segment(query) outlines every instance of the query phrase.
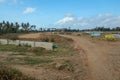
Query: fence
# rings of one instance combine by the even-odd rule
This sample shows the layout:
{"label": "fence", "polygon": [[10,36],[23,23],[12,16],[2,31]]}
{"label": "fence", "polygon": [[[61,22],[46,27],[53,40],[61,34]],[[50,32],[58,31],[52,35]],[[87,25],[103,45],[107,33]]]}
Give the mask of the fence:
{"label": "fence", "polygon": [[40,42],[30,41],[16,40],[10,40],[4,39],[0,39],[0,43],[3,44],[9,44],[20,45],[18,44],[22,45],[26,45],[26,44],[31,46],[32,47],[42,47],[48,50],[52,50],[53,43],[45,42]]}

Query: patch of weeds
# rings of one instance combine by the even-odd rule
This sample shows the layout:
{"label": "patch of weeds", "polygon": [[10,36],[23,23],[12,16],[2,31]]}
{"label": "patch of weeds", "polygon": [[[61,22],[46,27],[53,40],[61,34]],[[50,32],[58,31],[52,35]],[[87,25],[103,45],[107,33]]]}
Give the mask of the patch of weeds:
{"label": "patch of weeds", "polygon": [[74,72],[74,68],[72,63],[68,60],[64,61],[66,62],[60,63],[55,63],[54,62],[53,67],[59,70],[66,70],[72,72]]}
{"label": "patch of weeds", "polygon": [[48,53],[50,52],[44,48],[40,47],[35,47],[28,49],[28,52],[34,53],[36,56],[40,56]]}
{"label": "patch of weeds", "polygon": [[75,50],[74,52],[73,47],[71,43],[68,44],[67,42],[65,43],[59,43],[55,44],[59,47],[54,51],[51,51],[50,55],[59,56],[61,57],[66,56],[72,56],[70,55],[74,54]]}
{"label": "patch of weeds", "polygon": [[26,57],[25,60],[25,64],[33,65],[45,63],[49,63],[53,61],[52,59],[48,58],[43,58],[45,59],[39,58],[34,59],[36,58],[30,58]]}
{"label": "patch of weeds", "polygon": [[68,60],[66,60],[63,64],[65,65],[67,70],[73,72],[74,70],[73,64]]}
{"label": "patch of weeds", "polygon": [[15,57],[11,56],[13,57],[7,57],[6,60],[6,64],[14,64],[27,65],[33,65],[40,64],[53,62],[54,61],[50,58],[39,58],[25,57]]}
{"label": "patch of weeds", "polygon": [[45,37],[47,38],[42,38],[42,41],[45,42],[49,42],[49,38]]}
{"label": "patch of weeds", "polygon": [[23,44],[23,47],[31,47],[31,45],[27,44]]}
{"label": "patch of weeds", "polygon": [[23,52],[18,52],[20,53],[13,53],[9,55],[27,55]]}
{"label": "patch of weeds", "polygon": [[24,58],[25,57],[20,58],[22,57],[7,57],[6,59],[6,63],[9,64],[21,64],[21,65],[25,63]]}
{"label": "patch of weeds", "polygon": [[32,53],[43,51],[46,49],[42,48],[38,48],[40,47],[36,48],[32,48],[28,45],[22,46],[10,45],[11,44],[7,45],[1,45],[0,43],[0,51],[8,51],[17,52],[21,52],[20,54],[24,55],[22,52],[24,52],[24,53],[27,52],[34,52]]}
{"label": "patch of weeds", "polygon": [[15,69],[13,69],[9,67],[2,65],[0,65],[0,80],[35,80],[35,79],[28,77],[24,75],[19,71]]}
{"label": "patch of weeds", "polygon": [[10,45],[0,45],[0,51],[7,51],[20,52],[27,52],[25,51],[29,48],[27,47],[21,47],[14,45],[8,44]]}
{"label": "patch of weeds", "polygon": [[[71,56],[73,54],[74,56],[74,52],[75,52],[73,48],[73,43],[72,45],[73,40],[68,38],[66,38],[59,36],[55,35],[54,37],[53,35],[49,37],[48,35],[46,38],[46,36],[41,39],[43,39],[48,38],[50,41],[50,38],[52,42],[58,46],[58,48],[53,51],[54,50],[47,50],[43,48],[39,47],[33,47],[35,48],[31,47],[27,46],[29,45],[23,46],[9,45],[0,45],[0,51],[7,51],[14,52],[18,52],[22,53],[20,52],[27,53],[25,52],[30,53],[32,53],[36,55],[37,56],[49,56],[58,57]],[[23,55],[25,54],[20,54]],[[54,41],[55,39],[55,43]]]}
{"label": "patch of weeds", "polygon": [[18,55],[26,55],[24,52],[20,52]]}
{"label": "patch of weeds", "polygon": [[38,52],[42,52],[46,49],[45,48],[39,47],[34,47],[29,49],[28,50],[28,51],[37,53]]}

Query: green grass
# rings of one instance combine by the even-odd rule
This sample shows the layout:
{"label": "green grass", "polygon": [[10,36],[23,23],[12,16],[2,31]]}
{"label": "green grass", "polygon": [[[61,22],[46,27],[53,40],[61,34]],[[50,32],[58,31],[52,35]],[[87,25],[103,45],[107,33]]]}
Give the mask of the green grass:
{"label": "green grass", "polygon": [[53,43],[55,44],[59,47],[57,49],[53,51],[54,50],[45,50],[44,48],[38,47],[33,48],[25,46],[21,46],[11,45],[4,45],[0,44],[0,51],[9,52],[9,51],[12,52],[18,52],[19,54],[17,55],[25,55],[25,53],[32,53],[36,55],[37,56],[58,56],[62,57],[60,56],[72,55],[74,51],[73,50],[73,46],[72,42],[70,42],[66,40],[62,42],[57,43],[59,42]]}
{"label": "green grass", "polygon": [[49,63],[53,61],[52,59],[48,58],[42,58],[34,59],[36,58],[31,58],[27,57],[29,58],[25,58],[25,64],[32,65],[40,64],[45,63]]}
{"label": "green grass", "polygon": [[3,62],[5,62],[7,64],[11,64],[15,65],[13,64],[24,65],[35,65],[45,63],[49,63],[53,61],[55,57],[56,58],[63,57],[68,57],[74,55],[74,53],[76,53],[73,48],[73,41],[70,39],[69,39],[62,37],[58,38],[60,37],[58,37],[54,43],[54,44],[58,46],[58,48],[54,50],[47,50],[43,48],[39,47],[32,47],[24,46],[8,45],[4,45],[0,44],[0,52],[2,52],[3,50],[4,53],[0,53],[0,54],[4,55],[5,53],[6,52],[12,52],[6,56]]}
{"label": "green grass", "polygon": [[74,44],[70,43],[65,42],[67,43],[64,42],[62,43],[57,43],[55,44],[59,47],[58,48],[54,50],[48,51],[41,50],[41,52],[37,51],[36,50],[35,55],[40,56],[48,56],[61,57],[70,56],[74,54],[75,52],[73,49],[73,45]]}
{"label": "green grass", "polygon": [[5,51],[18,52],[26,52],[26,50],[30,47],[21,47],[14,45],[9,45],[11,44],[7,45],[1,45],[0,43],[0,51]]}
{"label": "green grass", "polygon": [[14,64],[27,65],[34,65],[46,63],[50,63],[54,61],[50,58],[48,57],[41,57],[43,58],[39,57],[41,58],[31,57],[26,56],[22,57],[18,57],[12,56],[11,57],[7,57],[4,63],[7,64]]}
{"label": "green grass", "polygon": [[0,53],[2,54],[5,54],[5,52],[11,52],[13,53],[10,53],[8,57],[7,57],[5,61],[7,65],[8,64],[13,64],[28,65],[35,65],[45,63],[49,63],[53,61],[52,57],[53,58],[62,57],[68,56],[72,56],[75,52],[73,49],[73,46],[72,41],[71,41],[66,40],[62,41],[58,43],[59,42],[53,43],[56,44],[58,47],[59,48],[53,51],[54,50],[46,50],[43,48],[37,47],[33,48],[24,46],[25,47],[20,46],[22,47],[14,45],[1,45],[0,43],[0,51],[4,51],[4,53]]}
{"label": "green grass", "polygon": [[[53,51],[54,50],[49,51],[44,49],[45,48],[38,48],[40,47],[34,48],[32,48],[28,46],[23,46],[19,47],[21,46],[11,45],[4,45],[0,44],[0,51],[9,52],[17,52],[21,53],[17,55],[24,55],[26,54],[21,54],[22,52],[25,53],[32,53],[36,55],[37,56],[54,56],[58,57],[72,55],[74,54],[73,46],[72,42],[73,44],[73,41],[71,39],[59,36],[60,35],[48,35],[50,36],[46,35],[44,37],[46,38],[47,36],[50,40],[51,38],[51,40],[54,44],[58,46],[58,49],[57,49]],[[20,35],[18,34],[15,35],[5,35],[2,36],[3,38],[7,36],[8,37],[9,36],[11,39],[11,36],[13,36],[14,39],[14,36],[16,37]],[[41,41],[39,38],[37,39],[33,39],[35,41],[39,41],[37,40]],[[27,40],[31,40],[32,39],[27,39]]]}
{"label": "green grass", "polygon": [[4,51],[4,52],[8,51],[15,52],[19,52],[23,55],[22,51],[23,52],[25,53],[26,52],[35,53],[39,53],[37,52],[42,53],[46,52],[48,51],[43,48],[39,47],[37,47],[33,48],[25,46],[20,46],[12,45],[8,44],[10,45],[1,45],[0,43],[0,51]]}
{"label": "green grass", "polygon": [[25,55],[23,56],[27,55],[23,52],[17,52],[19,53],[15,52],[12,52],[14,53],[10,54],[10,56],[17,55],[15,56],[20,55]]}

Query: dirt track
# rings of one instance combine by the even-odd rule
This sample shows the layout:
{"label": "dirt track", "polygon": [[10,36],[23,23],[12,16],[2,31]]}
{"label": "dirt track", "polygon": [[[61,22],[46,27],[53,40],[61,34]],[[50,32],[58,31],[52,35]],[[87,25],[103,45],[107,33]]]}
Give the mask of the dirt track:
{"label": "dirt track", "polygon": [[105,42],[107,43],[103,42],[93,43],[85,38],[81,37],[80,38],[72,36],[64,36],[67,37],[72,38],[74,40],[75,44],[75,48],[79,50],[82,48],[84,50],[83,53],[79,52],[81,53],[77,56],[82,56],[79,58],[82,58],[85,68],[86,66],[87,73],[86,77],[89,77],[85,80],[120,80],[120,48],[119,50],[120,46],[120,43],[113,43]]}

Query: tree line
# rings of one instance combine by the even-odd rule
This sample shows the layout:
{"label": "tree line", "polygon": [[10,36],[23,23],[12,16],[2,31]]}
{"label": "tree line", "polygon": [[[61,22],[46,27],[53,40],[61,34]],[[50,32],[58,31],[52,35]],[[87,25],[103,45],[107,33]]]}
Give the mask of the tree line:
{"label": "tree line", "polygon": [[1,22],[0,23],[0,34],[15,33],[21,33],[36,32],[62,32],[60,31],[68,32],[72,32],[87,31],[120,31],[120,27],[109,28],[103,27],[96,27],[91,29],[87,29],[81,30],[77,29],[65,28],[61,29],[63,28],[59,29],[55,28],[42,28],[36,29],[36,25],[30,25],[30,23],[29,22],[25,23],[20,23],[20,24],[17,22],[13,22],[15,23],[7,21],[3,21]]}
{"label": "tree line", "polygon": [[109,28],[103,27],[97,27],[90,29],[85,29],[81,31],[120,31],[120,27]]}
{"label": "tree line", "polygon": [[31,32],[36,30],[36,25],[31,25],[27,22],[28,23],[23,23],[19,24],[18,22],[13,23],[13,22],[6,21],[2,21],[1,23],[0,21],[0,34],[14,33],[21,33],[26,32],[24,33],[29,32]]}

